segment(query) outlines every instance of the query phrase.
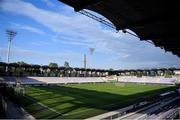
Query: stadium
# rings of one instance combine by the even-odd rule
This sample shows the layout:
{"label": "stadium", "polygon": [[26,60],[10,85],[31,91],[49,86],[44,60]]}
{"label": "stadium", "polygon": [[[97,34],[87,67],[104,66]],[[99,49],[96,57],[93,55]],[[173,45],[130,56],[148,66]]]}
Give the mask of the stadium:
{"label": "stadium", "polygon": [[[180,67],[152,68],[130,69],[120,69],[116,70],[112,69],[87,68],[87,59],[85,54],[83,58],[83,63],[84,67],[70,67],[67,63],[62,66],[54,65],[30,64],[22,62],[9,62],[11,42],[17,33],[8,29],[7,31],[9,42],[7,58],[7,62],[0,62],[0,119],[73,119],[99,120],[106,119],[110,120],[129,119],[134,119],[138,120],[147,119],[180,119]],[[75,11],[80,13],[113,29],[121,30],[125,33],[130,34],[148,42],[151,41],[154,45],[162,48],[166,51],[170,52],[180,58],[179,40],[178,42],[179,34],[177,28],[180,24],[179,19],[179,15],[166,14],[166,17],[163,16],[167,11],[172,13],[178,9],[177,5],[175,3],[167,3],[162,4],[154,0],[150,2],[146,3],[142,1],[137,2],[121,0],[106,1],[104,0],[97,1],[85,0],[60,0],[56,2],[61,2],[69,6],[73,7]],[[89,12],[88,10],[95,11],[108,19],[101,18],[95,14]],[[150,8],[154,7],[156,13],[150,14],[153,10]],[[91,55],[94,52],[94,48],[90,48]],[[168,4],[174,9],[167,9]],[[135,34],[125,29],[130,29],[136,33]],[[155,19],[154,16],[162,16]],[[139,13],[137,16],[134,14]],[[167,28],[164,27],[166,24]]]}
{"label": "stadium", "polygon": [[[165,99],[174,99],[177,101],[178,92],[176,91],[179,89],[178,84],[179,79],[178,75],[175,75],[174,70],[170,69],[136,70],[124,70],[118,71],[102,70],[78,68],[54,68],[45,66],[31,65],[21,65],[13,63],[12,64],[0,63],[1,73],[1,85],[2,97],[1,102],[5,104],[2,108],[6,109],[6,115],[11,118],[36,119],[111,119],[115,119],[129,112],[141,109],[148,106],[159,102]],[[152,72],[157,73],[153,76],[147,73],[152,73]],[[15,102],[15,106],[10,102]],[[7,67],[9,71],[5,71]],[[166,74],[170,75],[172,76],[166,76]],[[16,111],[21,111],[19,113]],[[139,74],[137,77],[137,73]]]}

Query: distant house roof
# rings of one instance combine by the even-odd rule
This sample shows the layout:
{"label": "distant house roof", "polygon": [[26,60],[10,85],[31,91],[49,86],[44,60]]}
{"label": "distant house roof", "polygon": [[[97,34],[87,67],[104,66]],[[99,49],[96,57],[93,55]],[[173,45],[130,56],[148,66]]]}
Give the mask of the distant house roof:
{"label": "distant house roof", "polygon": [[102,15],[111,21],[114,25],[117,30],[129,29],[135,32],[141,40],[152,40],[155,46],[161,47],[162,48],[166,50],[164,51],[169,51],[176,55],[180,57],[180,23],[179,4],[177,0],[168,1],[164,0],[58,0],[74,8],[76,12],[85,9],[91,10],[98,13]]}

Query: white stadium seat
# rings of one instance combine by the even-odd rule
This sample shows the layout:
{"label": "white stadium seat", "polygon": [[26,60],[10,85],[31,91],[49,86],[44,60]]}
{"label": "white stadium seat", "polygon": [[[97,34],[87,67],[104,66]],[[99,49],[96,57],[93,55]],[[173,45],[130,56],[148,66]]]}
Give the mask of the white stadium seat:
{"label": "white stadium seat", "polygon": [[[31,84],[52,84],[65,83],[63,84],[72,83],[96,83],[101,82],[105,82],[109,81],[102,77],[18,77],[20,78],[14,77],[4,77],[6,83],[9,84],[16,84],[16,81],[18,81],[22,84],[26,85]],[[174,78],[155,77],[144,77],[126,76],[119,76],[118,78],[118,82],[119,82],[142,83],[160,84],[175,84],[177,78],[173,77]]]}

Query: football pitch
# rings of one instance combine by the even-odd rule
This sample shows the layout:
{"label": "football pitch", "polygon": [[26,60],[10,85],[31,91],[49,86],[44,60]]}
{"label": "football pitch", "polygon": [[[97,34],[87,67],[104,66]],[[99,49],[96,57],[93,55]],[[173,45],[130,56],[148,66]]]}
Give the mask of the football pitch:
{"label": "football pitch", "polygon": [[99,84],[71,84],[55,86],[47,86],[25,87],[26,97],[22,98],[20,103],[25,109],[28,112],[36,118],[39,119],[81,119],[90,117],[110,111],[121,108],[139,101],[145,98],[150,98],[163,92],[175,89],[176,88],[172,86],[156,85],[151,85],[131,84],[127,84],[107,83],[103,83]]}

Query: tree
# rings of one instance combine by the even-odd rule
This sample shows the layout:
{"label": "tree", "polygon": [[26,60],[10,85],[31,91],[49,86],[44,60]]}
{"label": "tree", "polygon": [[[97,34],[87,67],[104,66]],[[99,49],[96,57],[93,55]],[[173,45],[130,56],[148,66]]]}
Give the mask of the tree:
{"label": "tree", "polygon": [[108,75],[109,74],[110,75],[114,75],[114,69],[110,68],[109,71]]}
{"label": "tree", "polygon": [[108,70],[112,71],[115,69],[111,68]]}
{"label": "tree", "polygon": [[64,63],[64,67],[68,68],[69,66],[70,68],[69,63],[70,62],[65,61]]}
{"label": "tree", "polygon": [[28,64],[23,61],[18,61],[17,64],[22,65],[26,65]]}
{"label": "tree", "polygon": [[49,67],[58,67],[58,65],[59,64],[55,63],[50,62],[49,65]]}

